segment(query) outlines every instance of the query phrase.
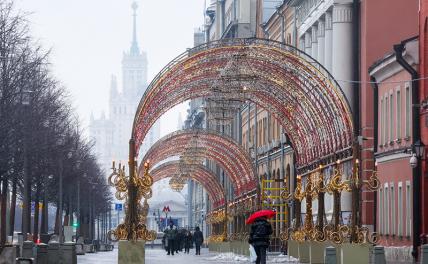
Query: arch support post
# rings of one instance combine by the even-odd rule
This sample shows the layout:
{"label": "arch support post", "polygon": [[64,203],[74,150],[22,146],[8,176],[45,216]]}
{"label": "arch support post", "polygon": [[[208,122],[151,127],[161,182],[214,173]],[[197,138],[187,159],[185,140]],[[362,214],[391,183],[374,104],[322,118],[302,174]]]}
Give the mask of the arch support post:
{"label": "arch support post", "polygon": [[136,198],[137,194],[137,188],[135,180],[137,176],[135,172],[136,166],[135,140],[132,137],[129,142],[129,159],[128,163],[129,167],[129,177],[130,179],[128,183],[127,216],[125,216],[129,218],[128,233],[128,240],[136,240],[133,237],[135,231],[138,224],[138,214],[137,203],[135,203]]}
{"label": "arch support post", "polygon": [[[147,200],[151,198],[152,194],[151,187],[153,183],[153,179],[149,173],[150,166],[149,162],[144,163],[144,175],[140,178],[136,172],[136,151],[134,138],[129,141],[129,159],[128,163],[129,167],[129,176],[126,176],[125,166],[120,163],[117,169],[115,165],[115,161],[113,161],[112,168],[112,172],[108,179],[109,185],[116,188],[116,198],[119,200],[126,200],[125,216],[125,220],[117,226],[117,228],[108,232],[108,240],[113,241],[126,240],[136,242],[140,240],[148,241],[152,241],[156,239],[156,231],[146,229],[146,221],[149,208]],[[119,260],[124,255],[119,253]],[[143,197],[145,199],[141,205]]]}

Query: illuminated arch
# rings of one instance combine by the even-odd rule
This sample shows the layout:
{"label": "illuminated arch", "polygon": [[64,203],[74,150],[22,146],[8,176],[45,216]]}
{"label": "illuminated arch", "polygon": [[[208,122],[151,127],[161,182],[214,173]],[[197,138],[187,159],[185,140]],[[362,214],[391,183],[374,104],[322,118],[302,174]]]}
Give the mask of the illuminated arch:
{"label": "illuminated arch", "polygon": [[[217,178],[215,174],[208,170],[205,166],[201,165],[192,165],[188,173],[188,177],[198,182],[204,187],[207,192],[214,209],[215,208],[223,204],[224,204],[224,191]],[[165,178],[172,177],[180,175],[181,165],[180,161],[169,161],[158,166],[151,170],[150,174],[153,178],[155,182]]]}
{"label": "illuminated arch", "polygon": [[347,101],[339,86],[321,65],[302,51],[282,43],[261,39],[226,39],[204,44],[189,50],[179,56],[167,65],[153,80],[146,91],[139,104],[134,121],[132,135],[137,153],[142,142],[150,128],[161,115],[174,106],[189,99],[197,98],[230,99],[253,102],[270,112],[282,126],[289,137],[296,154],[296,161],[299,168],[321,161],[325,157],[337,154],[344,156],[352,156],[353,130],[352,115]]}
{"label": "illuminated arch", "polygon": [[[174,132],[165,136],[155,143],[147,152],[143,159],[145,161],[149,160],[153,167],[154,166],[165,159],[176,156],[182,156],[186,154],[186,151],[192,151],[191,156],[195,157],[206,158],[215,161],[225,172],[229,177],[234,188],[236,196],[254,190],[256,186],[256,177],[251,159],[243,147],[238,144],[231,138],[213,131],[202,130],[198,129],[187,129]],[[139,171],[142,171],[141,166]]]}

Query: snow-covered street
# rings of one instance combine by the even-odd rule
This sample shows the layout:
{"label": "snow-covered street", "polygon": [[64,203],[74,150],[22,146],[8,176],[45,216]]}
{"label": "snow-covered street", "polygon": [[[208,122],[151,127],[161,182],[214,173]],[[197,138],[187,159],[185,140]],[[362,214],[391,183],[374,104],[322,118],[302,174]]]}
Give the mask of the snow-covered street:
{"label": "snow-covered street", "polygon": [[[196,256],[193,249],[188,255],[181,252],[173,256],[168,256],[164,250],[160,249],[146,249],[146,264],[164,264],[174,262],[170,264],[199,264],[222,263],[220,264],[232,263],[245,264],[250,263],[247,257],[235,255],[231,253],[225,253],[223,254],[210,252],[206,249],[201,249],[201,256]],[[78,264],[117,264],[118,252],[116,248],[113,252],[101,252],[94,254],[87,254],[83,256],[78,256]],[[295,259],[282,256],[271,256],[268,257],[268,263],[298,263]]]}

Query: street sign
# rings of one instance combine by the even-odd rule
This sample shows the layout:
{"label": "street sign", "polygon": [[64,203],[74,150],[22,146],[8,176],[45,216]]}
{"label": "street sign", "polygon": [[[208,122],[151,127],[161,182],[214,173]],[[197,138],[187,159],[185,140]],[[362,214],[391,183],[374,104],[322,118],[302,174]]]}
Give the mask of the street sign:
{"label": "street sign", "polygon": [[120,203],[116,203],[115,206],[115,210],[118,211],[122,211],[123,207],[124,206]]}

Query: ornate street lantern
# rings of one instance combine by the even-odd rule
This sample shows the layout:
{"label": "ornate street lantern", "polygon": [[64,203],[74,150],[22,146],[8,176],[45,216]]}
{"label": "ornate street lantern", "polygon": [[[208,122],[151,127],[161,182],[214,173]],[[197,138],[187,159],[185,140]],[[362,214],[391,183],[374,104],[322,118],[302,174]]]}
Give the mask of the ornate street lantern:
{"label": "ornate street lantern", "polygon": [[425,153],[425,145],[419,140],[417,141],[413,144],[413,148],[414,152],[415,153],[417,158],[423,158]]}
{"label": "ornate street lantern", "polygon": [[418,159],[423,159],[425,156],[425,145],[419,140],[417,140],[412,146],[412,156],[410,159],[410,165],[412,168],[416,168],[418,164]]}

